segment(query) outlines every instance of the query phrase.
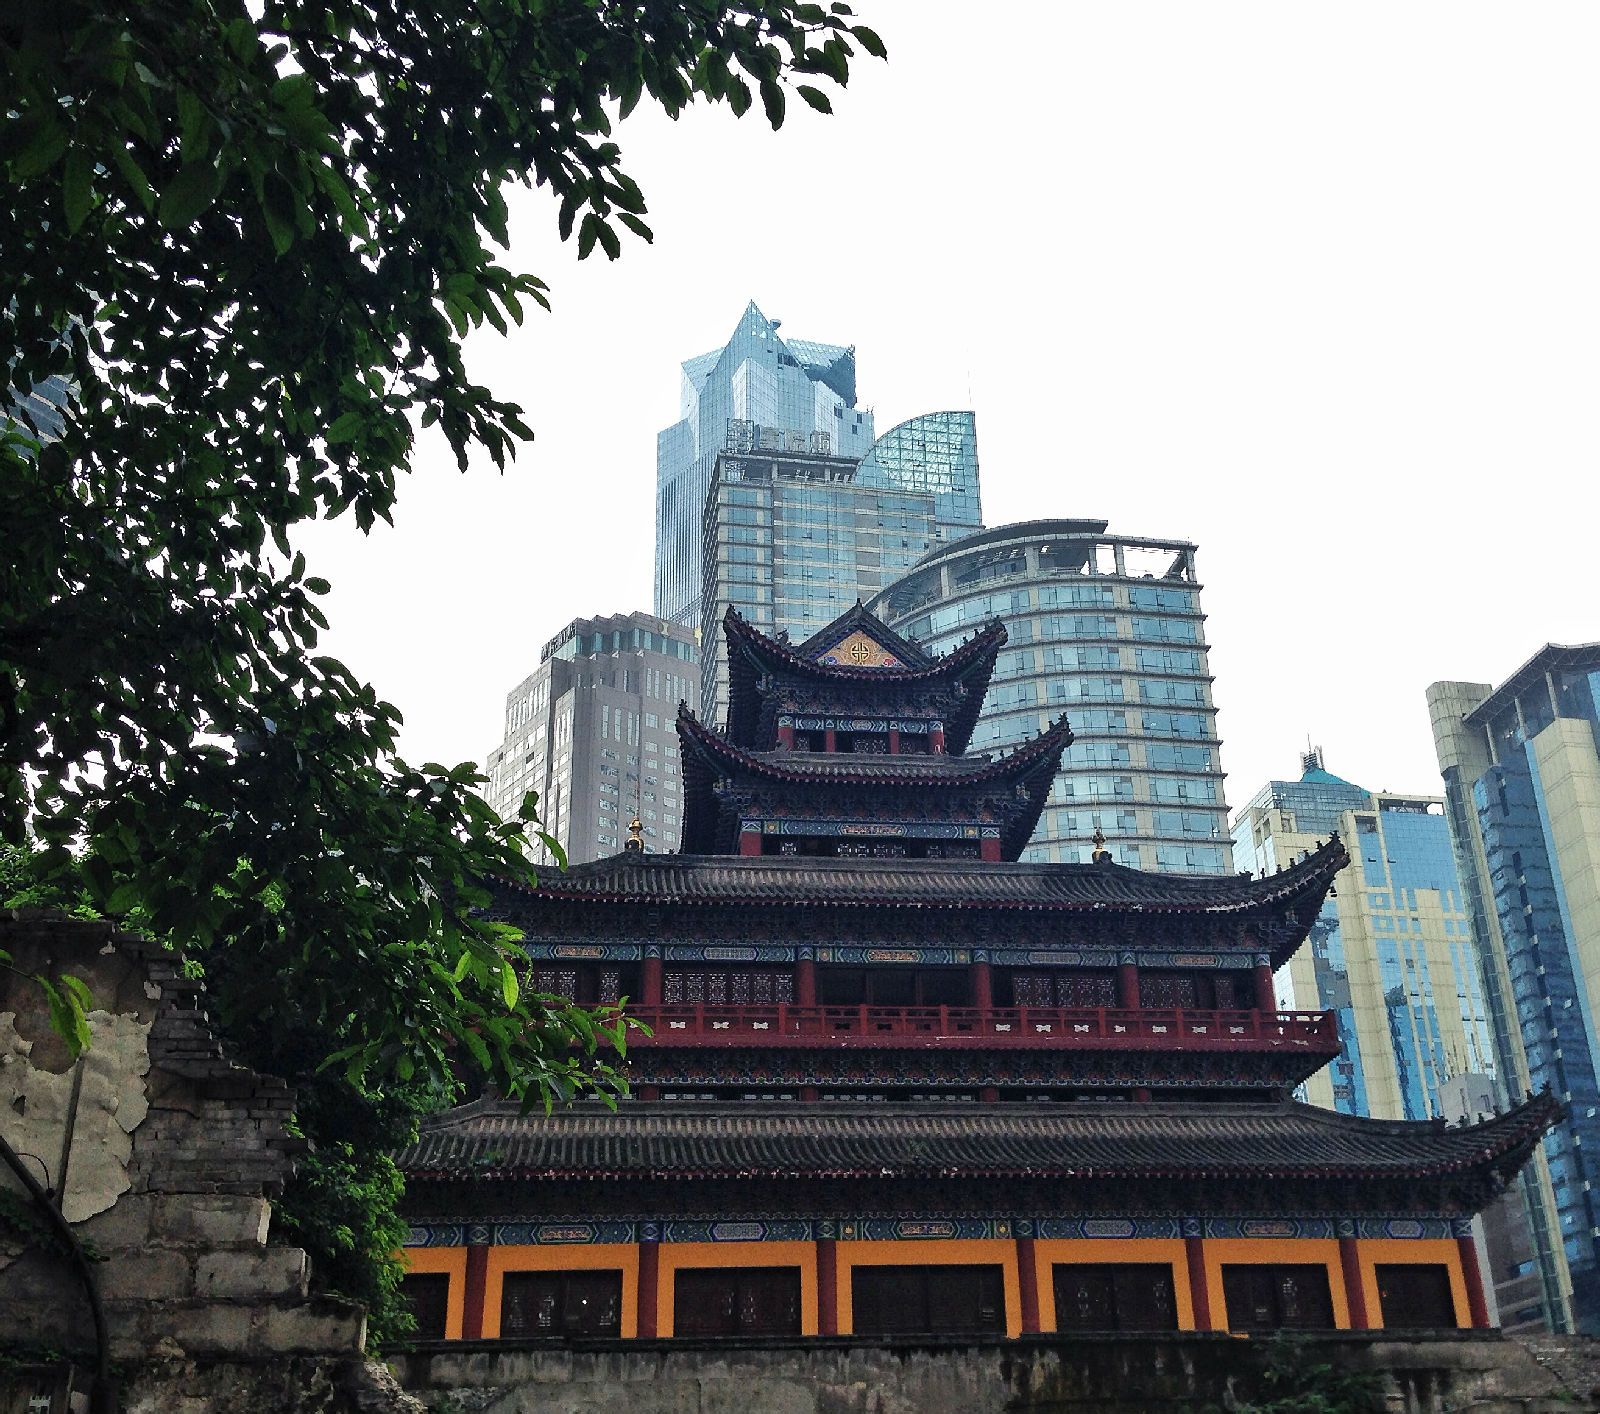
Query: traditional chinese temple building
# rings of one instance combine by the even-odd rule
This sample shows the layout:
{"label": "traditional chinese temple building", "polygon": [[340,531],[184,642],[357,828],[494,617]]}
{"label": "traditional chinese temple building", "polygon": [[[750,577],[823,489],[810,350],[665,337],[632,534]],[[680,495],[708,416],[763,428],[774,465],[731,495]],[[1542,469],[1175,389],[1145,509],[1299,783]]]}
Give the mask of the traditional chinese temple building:
{"label": "traditional chinese temple building", "polygon": [[647,1026],[626,1052],[633,1094],[614,1111],[586,1103],[546,1116],[487,1100],[436,1117],[402,1158],[413,1230],[408,1284],[425,1338],[684,1337],[1483,1326],[1488,1320],[1469,1222],[1526,1161],[1558,1110],[1545,1095],[1484,1123],[1459,1127],[1356,1119],[1294,1102],[1292,1090],[1340,1051],[1330,1014],[1278,1011],[1271,976],[1303,942],[1345,854],[1336,839],[1272,877],[1188,877],[1131,871],[1101,855],[1092,865],[1018,863],[1072,735],[1066,721],[994,760],[965,753],[1006,630],[996,621],[942,659],[895,635],[859,606],[795,647],[727,616],[731,704],[722,730],[680,713],[684,852],[656,857],[639,847],[499,895],[499,913],[524,928],[532,985],[597,1004],[621,1000]]}

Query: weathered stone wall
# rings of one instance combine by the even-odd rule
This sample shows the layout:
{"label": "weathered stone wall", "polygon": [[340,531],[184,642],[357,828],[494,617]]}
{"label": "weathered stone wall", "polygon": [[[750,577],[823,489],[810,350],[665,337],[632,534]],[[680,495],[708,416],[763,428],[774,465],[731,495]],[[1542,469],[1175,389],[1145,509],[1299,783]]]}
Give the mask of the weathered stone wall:
{"label": "weathered stone wall", "polygon": [[[807,1414],[1168,1414],[1219,1414],[1260,1396],[1265,1343],[1222,1335],[1179,1334],[1089,1338],[1027,1337],[1019,1341],[877,1342],[838,1339],[788,1343],[597,1343],[581,1350],[485,1343],[417,1352],[399,1363],[401,1382],[437,1414]],[[1486,1334],[1420,1339],[1342,1333],[1307,1338],[1298,1352],[1308,1365],[1378,1373],[1386,1406],[1396,1414],[1569,1414],[1600,1409],[1595,1389],[1576,1388],[1515,1341]],[[1568,1337],[1562,1347],[1593,1360],[1596,1343]]]}
{"label": "weathered stone wall", "polygon": [[[363,1370],[364,1312],[353,1303],[308,1295],[308,1261],[302,1249],[269,1244],[270,1197],[282,1189],[300,1145],[284,1128],[294,1098],[284,1083],[229,1062],[206,1021],[203,987],[182,975],[170,954],[140,936],[46,911],[0,912],[0,945],[23,971],[77,974],[91,988],[93,1044],[76,1066],[49,1025],[45,1000],[34,983],[0,971],[0,1131],[57,1204],[93,1257],[92,1272],[106,1313],[112,1359],[124,1370],[123,1408],[169,1414],[226,1414],[238,1410],[349,1409],[352,1389],[370,1390]],[[0,1222],[0,1349],[63,1351],[91,1370],[95,1354],[90,1311],[81,1276],[59,1248]],[[28,1217],[23,1186],[0,1164],[0,1185],[13,1216]],[[296,1369],[305,1374],[302,1403],[280,1403],[275,1393]]]}

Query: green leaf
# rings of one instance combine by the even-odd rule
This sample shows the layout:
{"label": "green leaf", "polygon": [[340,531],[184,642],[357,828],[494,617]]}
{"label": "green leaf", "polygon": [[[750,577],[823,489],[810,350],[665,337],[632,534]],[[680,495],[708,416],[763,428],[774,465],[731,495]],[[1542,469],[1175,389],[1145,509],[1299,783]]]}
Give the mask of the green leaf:
{"label": "green leaf", "polygon": [[773,79],[762,79],[759,85],[762,102],[769,123],[774,130],[781,128],[785,115],[786,102],[783,88]]}
{"label": "green leaf", "polygon": [[833,112],[831,101],[826,93],[812,86],[803,84],[797,86],[797,91],[810,107],[824,114],[829,114]]}
{"label": "green leaf", "polygon": [[83,226],[95,204],[92,182],[93,164],[87,154],[79,147],[74,147],[67,152],[63,170],[63,202],[69,232],[75,233]]}
{"label": "green leaf", "polygon": [[514,1010],[517,1005],[520,989],[515,969],[509,961],[503,960],[500,971],[500,977],[503,1000],[508,1011]]}
{"label": "green leaf", "polygon": [[866,52],[873,57],[880,59],[888,59],[887,48],[876,32],[866,25],[850,26],[850,32],[859,41]]}
{"label": "green leaf", "polygon": [[218,194],[221,180],[217,167],[206,160],[183,166],[177,175],[161,193],[158,205],[159,222],[169,230],[181,229],[191,224],[209,207]]}
{"label": "green leaf", "polygon": [[144,172],[131,152],[124,145],[116,144],[111,148],[110,159],[129,186],[146,213],[154,213],[156,205],[155,194]]}

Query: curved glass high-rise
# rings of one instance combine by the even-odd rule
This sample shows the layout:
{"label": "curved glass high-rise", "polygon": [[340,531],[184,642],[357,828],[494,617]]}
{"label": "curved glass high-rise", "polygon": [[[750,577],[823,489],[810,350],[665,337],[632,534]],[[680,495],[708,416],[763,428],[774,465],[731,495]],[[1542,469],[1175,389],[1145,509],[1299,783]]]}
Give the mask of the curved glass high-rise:
{"label": "curved glass high-rise", "polygon": [[1060,519],[1025,522],[971,534],[934,549],[867,606],[893,627],[934,652],[946,653],[994,615],[1003,619],[1008,631],[972,748],[998,748],[1027,740],[1066,712],[1074,734],[1025,860],[1088,862],[1096,829],[1103,832],[1117,861],[1146,869],[1216,874],[1232,871],[1232,854],[1193,543],[1108,535],[1105,521]]}

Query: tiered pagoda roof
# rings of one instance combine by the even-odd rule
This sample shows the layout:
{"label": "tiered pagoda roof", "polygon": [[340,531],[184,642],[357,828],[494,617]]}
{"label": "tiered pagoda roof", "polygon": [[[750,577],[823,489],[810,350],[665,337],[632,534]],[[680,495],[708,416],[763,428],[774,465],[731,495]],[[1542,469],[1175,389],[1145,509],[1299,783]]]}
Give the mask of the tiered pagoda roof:
{"label": "tiered pagoda roof", "polygon": [[[1350,860],[1337,835],[1288,868],[1265,877],[1169,875],[1131,869],[1106,861],[1090,864],[997,864],[974,860],[898,860],[623,854],[573,867],[563,873],[543,872],[535,889],[505,886],[523,896],[588,904],[645,906],[681,905],[699,909],[781,906],[835,909],[940,912],[1022,912],[1082,919],[1204,918],[1254,924],[1262,947],[1280,967],[1304,940],[1333,878]],[[943,924],[929,922],[930,933],[947,936]]]}
{"label": "tiered pagoda roof", "polygon": [[[975,635],[943,657],[935,657],[893,631],[858,602],[851,610],[798,646],[764,634],[729,606],[722,623],[728,648],[729,702],[726,736],[731,743],[758,751],[774,743],[774,716],[810,700],[822,708],[837,710],[863,685],[879,695],[900,694],[905,700],[944,706],[946,751],[960,756],[970,742],[1006,632],[999,618],[990,620]],[[864,640],[883,651],[871,654],[870,665],[857,664],[835,648]]]}
{"label": "tiered pagoda roof", "polygon": [[981,799],[991,803],[977,808],[1001,827],[1001,853],[1014,860],[1030,838],[1044,806],[1062,754],[1073,738],[1065,715],[1031,741],[1002,757],[966,757],[947,754],[861,755],[784,750],[755,753],[702,725],[684,705],[680,705],[678,728],[682,751],[684,795],[683,851],[687,854],[715,854],[737,830],[737,806],[756,786],[872,790],[877,808],[885,808],[896,792],[931,792],[954,799]]}
{"label": "tiered pagoda roof", "polygon": [[427,1120],[416,1143],[401,1155],[401,1165],[413,1178],[547,1180],[716,1178],[830,1180],[1054,1178],[1064,1180],[1205,1178],[1222,1186],[1235,1179],[1426,1179],[1467,1174],[1497,1190],[1523,1165],[1561,1108],[1546,1092],[1486,1121],[1463,1126],[1358,1118],[1298,1103],[1159,1104],[963,1109],[917,1105],[761,1105],[629,1104],[612,1112],[564,1111],[531,1117],[502,1102],[485,1102]]}

